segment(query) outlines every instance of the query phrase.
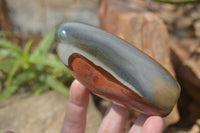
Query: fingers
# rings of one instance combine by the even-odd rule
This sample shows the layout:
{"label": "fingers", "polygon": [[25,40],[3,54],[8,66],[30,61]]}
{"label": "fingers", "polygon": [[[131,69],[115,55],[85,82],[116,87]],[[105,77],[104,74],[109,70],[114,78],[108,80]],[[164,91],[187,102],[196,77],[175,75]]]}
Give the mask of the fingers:
{"label": "fingers", "polygon": [[[72,83],[72,85],[70,91],[69,103],[68,103],[66,116],[65,117],[63,127],[61,133],[84,133],[86,124],[86,118],[87,108],[89,100],[89,93],[87,89],[76,80]],[[124,108],[115,104],[111,103],[109,107],[102,123],[99,129],[98,133],[119,133],[123,132],[126,116],[126,112],[128,111]],[[135,123],[130,130],[129,133],[147,133],[151,132],[156,133],[162,133],[164,125],[163,122],[162,118],[158,116],[151,116],[149,117],[145,115],[141,115],[136,121]]]}
{"label": "fingers", "polygon": [[162,118],[158,116],[150,116],[152,117],[148,117],[144,124],[142,129],[142,133],[162,133],[164,128],[164,123]]}
{"label": "fingers", "polygon": [[130,133],[141,133],[142,129],[144,123],[148,117],[149,116],[144,115],[140,115],[137,120],[136,120],[134,124],[131,128],[129,132]]}
{"label": "fingers", "polygon": [[163,129],[164,129],[164,125],[163,120],[161,117],[157,116],[148,116],[141,114],[143,115],[140,115],[138,119],[137,119],[135,123],[131,128],[129,132],[130,133],[162,133]]}
{"label": "fingers", "polygon": [[12,131],[6,131],[3,133],[15,133]]}
{"label": "fingers", "polygon": [[112,103],[111,103],[107,111],[105,116],[99,129],[98,133],[121,133],[123,132],[126,116],[127,110],[124,108],[119,106]]}
{"label": "fingers", "polygon": [[67,108],[66,116],[65,117],[63,127],[61,133],[84,133],[86,124],[86,118],[87,108],[89,100],[89,93],[87,89],[88,88],[86,88],[76,80],[72,83],[72,85],[71,86],[69,100]]}

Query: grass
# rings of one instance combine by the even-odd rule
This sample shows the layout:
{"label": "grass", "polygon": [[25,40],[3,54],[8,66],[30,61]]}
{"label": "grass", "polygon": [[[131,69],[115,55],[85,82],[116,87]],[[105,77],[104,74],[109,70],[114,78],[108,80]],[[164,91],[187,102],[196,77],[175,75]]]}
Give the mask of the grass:
{"label": "grass", "polygon": [[1,101],[16,93],[20,88],[26,87],[28,91],[32,92],[37,95],[45,91],[51,90],[55,90],[65,95],[68,95],[68,88],[64,84],[65,80],[72,80],[72,76],[66,68],[61,62],[55,54],[51,52],[52,46],[54,39],[55,27],[41,40],[35,49],[30,50],[32,45],[34,41],[33,39],[28,40],[24,47],[24,48],[18,46],[18,45],[7,39],[8,33],[0,32],[0,86],[1,84],[0,101]]}

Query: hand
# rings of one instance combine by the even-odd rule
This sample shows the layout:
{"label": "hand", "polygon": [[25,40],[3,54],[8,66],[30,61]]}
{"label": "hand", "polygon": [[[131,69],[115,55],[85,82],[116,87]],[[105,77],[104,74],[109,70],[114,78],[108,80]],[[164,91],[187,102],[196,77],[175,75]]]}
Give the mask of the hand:
{"label": "hand", "polygon": [[[64,122],[61,133],[83,133],[85,132],[86,122],[86,116],[89,99],[89,93],[87,88],[86,88],[76,80],[72,83],[71,87],[69,99],[66,116],[65,117]],[[123,132],[127,109],[111,103],[107,110],[106,114],[98,131],[98,133],[121,133]],[[161,133],[163,130],[164,125],[163,122],[162,118],[158,116],[152,116],[140,115],[133,126],[131,128],[129,132],[130,133]]]}

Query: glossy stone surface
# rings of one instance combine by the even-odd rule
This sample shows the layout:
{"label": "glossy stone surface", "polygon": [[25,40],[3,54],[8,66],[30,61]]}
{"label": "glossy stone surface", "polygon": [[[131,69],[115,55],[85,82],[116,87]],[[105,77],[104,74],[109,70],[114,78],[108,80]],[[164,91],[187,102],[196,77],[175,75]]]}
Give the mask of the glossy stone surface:
{"label": "glossy stone surface", "polygon": [[165,116],[169,114],[177,101],[180,93],[180,88],[178,84],[170,75],[166,70],[152,59],[137,49],[120,39],[107,32],[94,27],[79,23],[67,23],[62,25],[57,29],[56,34],[57,51],[59,56],[62,61],[68,68],[74,77],[80,81],[84,85],[93,93],[102,97],[109,99],[118,104],[149,115],[156,115]]}

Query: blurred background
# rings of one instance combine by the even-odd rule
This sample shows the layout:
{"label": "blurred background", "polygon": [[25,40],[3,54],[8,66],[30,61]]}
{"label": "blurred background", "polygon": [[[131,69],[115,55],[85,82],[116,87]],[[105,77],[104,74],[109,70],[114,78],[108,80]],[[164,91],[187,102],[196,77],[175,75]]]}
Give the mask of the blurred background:
{"label": "blurred background", "polygon": [[[143,51],[163,65],[178,81],[182,89],[180,98],[170,115],[164,118],[165,126],[165,133],[200,133],[200,0],[56,0],[36,0],[32,1],[22,0],[1,0],[0,3],[0,132],[11,131],[22,133],[32,132],[43,133],[51,133],[60,132],[66,108],[69,91],[69,86],[74,79],[57,57],[54,42],[53,44],[55,27],[62,23],[74,21],[86,23],[98,27],[116,35]],[[109,102],[101,99],[91,94],[87,118],[87,124],[86,133],[96,133]],[[139,114],[136,112],[128,111],[126,125],[124,129],[126,133]]]}

